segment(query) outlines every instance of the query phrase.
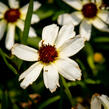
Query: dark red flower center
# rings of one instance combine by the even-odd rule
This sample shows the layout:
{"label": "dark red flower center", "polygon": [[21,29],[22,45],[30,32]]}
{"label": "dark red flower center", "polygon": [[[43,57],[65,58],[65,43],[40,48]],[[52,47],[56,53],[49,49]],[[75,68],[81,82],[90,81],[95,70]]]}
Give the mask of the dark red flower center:
{"label": "dark red flower center", "polygon": [[57,51],[56,50],[55,46],[47,45],[42,45],[42,47],[40,47],[39,52],[39,60],[43,62],[44,63],[49,63],[55,61],[55,60],[58,55]]}
{"label": "dark red flower center", "polygon": [[11,22],[12,23],[17,21],[20,17],[20,13],[19,9],[10,9],[6,11],[4,17],[7,21],[7,22]]}
{"label": "dark red flower center", "polygon": [[85,4],[82,9],[82,14],[83,12],[84,17],[88,18],[92,18],[96,16],[98,10],[97,9],[96,5],[93,3],[87,3],[89,4]]}

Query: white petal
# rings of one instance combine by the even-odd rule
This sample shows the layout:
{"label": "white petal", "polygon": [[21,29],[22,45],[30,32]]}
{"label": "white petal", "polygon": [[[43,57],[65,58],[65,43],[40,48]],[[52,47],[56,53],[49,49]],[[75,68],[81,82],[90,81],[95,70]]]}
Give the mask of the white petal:
{"label": "white petal", "polygon": [[[33,24],[39,22],[40,20],[39,16],[35,14],[32,15],[31,24]],[[26,18],[26,13],[21,13],[21,17],[19,17],[23,20],[27,19]]]}
{"label": "white petal", "polygon": [[105,95],[101,95],[100,97],[99,95],[99,99],[100,99],[102,103],[105,108],[105,109],[109,109],[109,97]]}
{"label": "white petal", "polygon": [[31,24],[33,24],[39,22],[39,20],[40,20],[38,15],[34,14],[32,15]]}
{"label": "white petal", "polygon": [[57,69],[53,66],[55,65],[47,65],[49,66],[45,66],[44,69],[44,74],[43,72],[44,79],[44,83],[46,87],[47,88],[52,92],[54,92],[56,89],[58,85],[59,87],[59,75]]}
{"label": "white petal", "polygon": [[1,20],[0,23],[0,40],[1,40],[4,34],[6,27],[6,22],[3,20]]}
{"label": "white petal", "polygon": [[[37,1],[33,2],[33,11],[35,11],[42,5],[38,2]],[[26,14],[28,9],[29,4],[27,4],[20,9],[22,13]]]}
{"label": "white petal", "polygon": [[86,40],[90,40],[91,33],[91,29],[92,25],[90,24],[85,20],[84,19],[80,25],[80,29],[79,29],[81,36],[85,38]]}
{"label": "white petal", "polygon": [[72,20],[73,18],[73,23],[74,25],[78,25],[81,21],[83,18],[83,16],[81,12],[74,12],[71,14]]}
{"label": "white petal", "polygon": [[98,16],[98,17],[102,19],[105,23],[109,24],[109,11],[102,10],[97,14]]}
{"label": "white petal", "polygon": [[4,14],[2,13],[0,13],[0,18],[1,20],[4,16]]}
{"label": "white petal", "polygon": [[14,44],[15,30],[15,25],[13,24],[8,24],[8,29],[5,42],[5,45],[8,50],[10,50]]}
{"label": "white petal", "polygon": [[77,63],[74,61],[68,58],[63,58],[65,59],[62,58],[58,60],[57,60],[55,64],[60,74],[66,78],[66,79],[75,81],[76,79],[79,80],[81,79],[81,71]]}
{"label": "white petal", "polygon": [[82,0],[82,3],[83,5],[89,3],[91,1],[89,0]]}
{"label": "white petal", "polygon": [[60,28],[59,34],[56,40],[56,47],[59,48],[63,43],[71,38],[73,38],[75,35],[74,29],[74,25],[73,24],[70,24],[62,26],[61,30]]}
{"label": "white petal", "polygon": [[40,8],[41,4],[37,1],[34,1],[33,11],[35,11]]}
{"label": "white petal", "polygon": [[19,1],[17,0],[8,0],[10,8],[15,8],[15,9],[19,8]]}
{"label": "white petal", "polygon": [[71,24],[78,25],[82,19],[83,17],[81,13],[82,12],[74,12],[71,14],[66,14],[68,13],[62,14],[58,17],[58,24],[63,25],[67,24]]}
{"label": "white petal", "polygon": [[72,7],[78,10],[81,10],[82,8],[82,2],[79,0],[63,0],[63,1]]}
{"label": "white petal", "polygon": [[[24,21],[20,20],[19,19],[16,25],[21,29],[22,32],[24,29]],[[35,31],[32,27],[30,27],[29,34],[30,37],[36,37],[37,35]]]}
{"label": "white petal", "polygon": [[24,29],[24,21],[23,21],[19,19],[16,24],[18,28],[22,29],[20,30],[23,31]]}
{"label": "white petal", "polygon": [[95,0],[95,2],[98,8],[99,7],[102,5],[103,1],[101,0]]}
{"label": "white petal", "polygon": [[12,54],[23,60],[30,61],[37,61],[39,56],[38,55],[38,51],[37,50],[22,44],[15,44],[12,48]]}
{"label": "white petal", "polygon": [[98,97],[99,95],[94,94],[91,99],[91,109],[101,109],[101,103]]}
{"label": "white petal", "polygon": [[63,14],[59,15],[58,19],[57,20],[58,24],[61,25],[71,24],[72,23],[73,25],[73,20],[70,14],[64,13],[66,14]]}
{"label": "white petal", "polygon": [[98,18],[94,19],[96,20],[92,20],[94,21],[92,22],[94,26],[98,29],[102,31],[109,32],[109,29],[107,25],[102,21]]}
{"label": "white petal", "polygon": [[66,57],[68,57],[72,56],[78,52],[84,47],[85,43],[85,40],[82,36],[81,38],[78,34],[78,36],[73,37],[75,38],[70,39],[63,44],[59,49],[60,55],[59,53],[60,57],[68,56]]}
{"label": "white petal", "polygon": [[24,72],[20,75],[19,80],[24,79],[21,83],[20,86],[24,89],[34,82],[38,77],[42,69],[43,65],[42,65],[38,62],[37,62],[30,67]]}
{"label": "white petal", "polygon": [[0,3],[0,12],[3,13],[7,11],[8,9],[8,7],[4,4],[1,2]]}
{"label": "white petal", "polygon": [[52,45],[54,45],[55,40],[56,40],[59,28],[56,24],[53,24],[49,25],[45,27],[44,28],[42,32],[42,39],[44,42],[44,44],[48,44],[48,43]]}
{"label": "white petal", "polygon": [[29,37],[36,37],[37,35],[34,28],[30,27],[29,33]]}

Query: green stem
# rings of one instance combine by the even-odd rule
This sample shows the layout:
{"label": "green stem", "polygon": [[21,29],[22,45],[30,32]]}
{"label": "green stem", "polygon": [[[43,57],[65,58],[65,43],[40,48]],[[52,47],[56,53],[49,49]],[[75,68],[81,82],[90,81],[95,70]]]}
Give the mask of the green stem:
{"label": "green stem", "polygon": [[73,99],[70,91],[68,87],[65,79],[61,76],[61,78],[63,85],[65,88],[65,92],[68,97],[69,100],[72,106],[74,106],[73,103]]}
{"label": "green stem", "polygon": [[0,54],[8,68],[13,72],[16,74],[17,74],[17,70],[10,64],[8,62],[4,53],[0,47]]}

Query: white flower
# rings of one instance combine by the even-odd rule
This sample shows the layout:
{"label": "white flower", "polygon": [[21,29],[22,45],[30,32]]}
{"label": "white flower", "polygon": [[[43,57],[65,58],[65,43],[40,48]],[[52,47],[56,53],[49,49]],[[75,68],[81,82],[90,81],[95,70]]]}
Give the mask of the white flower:
{"label": "white flower", "polygon": [[19,81],[23,79],[23,80],[20,85],[21,85],[21,87],[25,89],[27,87],[35,81],[38,77],[42,69],[43,69],[43,73],[44,83],[47,89],[48,87],[51,92],[54,92],[59,84],[59,73],[66,78],[66,79],[75,81],[76,80],[80,80],[81,78],[81,71],[78,65],[75,61],[70,59],[69,57],[72,56],[82,49],[84,46],[85,39],[77,35],[75,38],[74,26],[69,24],[70,25],[64,25],[59,32],[59,27],[55,24],[51,24],[53,25],[46,26],[43,30],[42,35],[42,39],[39,44],[39,50],[36,50],[25,45],[19,44],[15,44],[12,48],[12,54],[23,60],[28,61],[36,61],[36,63],[34,64],[28,69],[21,74],[19,78]]}
{"label": "white flower", "polygon": [[105,95],[102,94],[101,97],[99,94],[95,94],[92,96],[91,103],[91,109],[101,109],[101,108],[103,104],[104,109],[109,109],[109,97]]}
{"label": "white flower", "polygon": [[[11,49],[14,43],[15,31],[15,27],[17,26],[22,32],[24,28],[24,21],[26,17],[27,12],[29,4],[28,4],[21,8],[20,9],[18,0],[8,0],[10,8],[1,2],[0,3],[0,40],[1,40],[3,36],[6,29],[6,25],[7,27],[7,31],[5,43],[6,48],[9,50]],[[31,24],[33,24],[39,21],[39,17],[35,14],[33,14],[32,17]],[[31,27],[30,26],[29,36],[31,37],[35,37],[37,36],[34,29]],[[33,10],[34,11],[38,9],[41,5],[40,3],[35,1],[34,3]]]}
{"label": "white flower", "polygon": [[78,11],[73,12],[70,14],[66,13],[59,16],[58,19],[58,23],[61,25],[65,24],[72,23],[75,25],[79,25],[77,24],[81,23],[80,26],[79,30],[82,37],[86,37],[87,40],[89,40],[91,35],[91,31],[92,25],[98,29],[105,32],[109,32],[109,29],[107,24],[109,24],[109,12],[105,10],[101,10],[100,7],[102,3],[102,0],[82,0],[84,1],[80,0],[62,0],[65,2],[69,5],[77,10]]}

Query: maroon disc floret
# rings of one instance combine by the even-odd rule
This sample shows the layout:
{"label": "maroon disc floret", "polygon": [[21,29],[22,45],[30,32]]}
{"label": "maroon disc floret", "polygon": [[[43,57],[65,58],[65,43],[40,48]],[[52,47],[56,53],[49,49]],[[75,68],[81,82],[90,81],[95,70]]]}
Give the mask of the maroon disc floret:
{"label": "maroon disc floret", "polygon": [[10,9],[6,11],[4,17],[8,23],[9,22],[13,23],[16,22],[20,17],[20,13],[19,9]]}
{"label": "maroon disc floret", "polygon": [[55,46],[47,45],[42,45],[42,47],[40,47],[39,52],[39,60],[43,62],[43,63],[47,63],[47,64],[56,60],[56,58],[58,55],[58,54],[56,50]]}
{"label": "maroon disc floret", "polygon": [[87,3],[89,4],[85,4],[82,9],[82,14],[83,12],[84,17],[88,18],[92,18],[96,16],[98,10],[97,9],[96,5],[93,3]]}

